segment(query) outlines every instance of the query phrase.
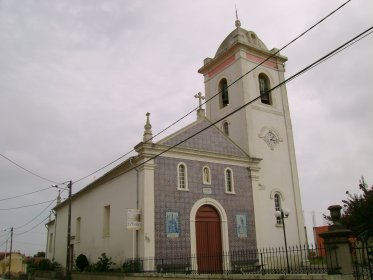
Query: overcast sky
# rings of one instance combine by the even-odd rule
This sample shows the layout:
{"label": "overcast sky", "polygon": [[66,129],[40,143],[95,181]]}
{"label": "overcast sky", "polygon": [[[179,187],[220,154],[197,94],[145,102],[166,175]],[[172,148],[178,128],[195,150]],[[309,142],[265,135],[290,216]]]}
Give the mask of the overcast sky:
{"label": "overcast sky", "polygon": [[[43,177],[56,182],[79,179],[126,153],[142,140],[145,112],[150,112],[154,134],[197,106],[198,102],[193,96],[199,91],[204,92],[203,76],[197,73],[205,57],[213,57],[221,42],[234,28],[236,4],[243,28],[254,31],[269,49],[280,48],[344,2],[335,0],[231,1],[129,1],[99,0],[85,1],[36,1],[0,0],[0,153],[18,164]],[[308,226],[312,226],[312,213],[314,211],[317,225],[323,225],[321,215],[330,204],[341,204],[347,190],[356,193],[359,177],[364,175],[368,184],[373,185],[373,154],[372,150],[373,128],[373,93],[371,84],[373,77],[373,34],[286,85],[287,87],[293,128],[304,215]],[[4,209],[48,201],[57,198],[57,189],[51,189],[9,200],[4,199],[49,187],[52,183],[29,174],[0,156],[0,251],[5,251],[5,242],[9,234],[4,229],[15,228],[13,248],[27,254],[45,251],[46,233],[43,220],[47,217],[51,208],[47,203],[31,207],[9,210]],[[373,2],[369,0],[353,0],[339,11],[282,52],[288,59],[285,73],[288,77],[373,25]],[[102,171],[72,186],[74,193],[102,174]],[[161,136],[165,136],[195,119],[195,113]],[[67,191],[61,195],[66,199]]]}

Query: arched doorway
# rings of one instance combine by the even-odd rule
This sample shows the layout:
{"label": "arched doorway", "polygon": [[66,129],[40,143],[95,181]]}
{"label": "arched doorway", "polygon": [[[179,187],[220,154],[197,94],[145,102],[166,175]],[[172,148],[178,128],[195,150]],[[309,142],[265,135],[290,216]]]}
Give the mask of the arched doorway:
{"label": "arched doorway", "polygon": [[209,205],[204,205],[199,208],[197,212],[195,221],[196,225],[196,241],[198,272],[201,273],[222,273],[222,248],[221,227],[221,223],[219,214],[213,206]]}

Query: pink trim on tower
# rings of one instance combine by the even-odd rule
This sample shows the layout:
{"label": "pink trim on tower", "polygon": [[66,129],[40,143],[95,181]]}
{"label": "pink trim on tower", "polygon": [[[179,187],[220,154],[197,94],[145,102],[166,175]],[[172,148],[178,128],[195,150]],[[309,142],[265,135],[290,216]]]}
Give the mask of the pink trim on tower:
{"label": "pink trim on tower", "polygon": [[[265,59],[262,58],[251,54],[246,53],[246,58],[254,62],[260,63],[264,61]],[[277,69],[277,64],[274,62],[267,60],[269,61],[264,62],[263,64],[271,68]]]}
{"label": "pink trim on tower", "polygon": [[212,69],[212,70],[208,72],[208,77],[210,77],[214,75],[222,70],[231,64],[235,61],[235,55],[231,55],[233,56],[228,57],[224,62],[220,64],[216,67]]}

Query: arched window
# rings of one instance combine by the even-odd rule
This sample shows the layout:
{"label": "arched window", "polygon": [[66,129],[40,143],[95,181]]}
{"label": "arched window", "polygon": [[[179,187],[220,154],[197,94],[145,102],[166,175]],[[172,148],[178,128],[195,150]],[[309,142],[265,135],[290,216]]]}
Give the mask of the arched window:
{"label": "arched window", "polygon": [[[279,193],[275,193],[274,196],[275,211],[281,211],[281,198]],[[276,224],[281,225],[282,223],[281,218],[277,217],[276,218]]]}
{"label": "arched window", "polygon": [[270,89],[270,85],[268,77],[264,74],[262,72],[259,76],[259,85],[261,101],[262,103],[270,105],[272,104],[271,95],[268,91]]}
{"label": "arched window", "polygon": [[179,163],[177,168],[178,180],[178,189],[181,190],[186,190],[188,189],[187,172],[187,168],[185,164],[183,163]]}
{"label": "arched window", "polygon": [[226,193],[234,193],[234,185],[233,172],[230,168],[226,168],[225,171],[225,183]]}
{"label": "arched window", "polygon": [[224,121],[223,124],[223,131],[228,137],[229,135],[229,123],[226,121]]}
{"label": "arched window", "polygon": [[203,180],[203,184],[211,184],[211,175],[210,168],[206,166],[204,166],[202,170]]}
{"label": "arched window", "polygon": [[220,108],[227,107],[225,106],[229,105],[229,101],[228,86],[227,81],[226,79],[222,79],[219,84],[219,88],[220,104]]}

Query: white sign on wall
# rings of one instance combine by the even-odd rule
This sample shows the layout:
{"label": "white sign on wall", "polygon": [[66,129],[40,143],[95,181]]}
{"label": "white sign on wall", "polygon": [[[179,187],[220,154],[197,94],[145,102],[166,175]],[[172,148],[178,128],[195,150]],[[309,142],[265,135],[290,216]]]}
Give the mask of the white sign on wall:
{"label": "white sign on wall", "polygon": [[130,230],[140,230],[141,228],[141,210],[139,209],[127,209],[127,229]]}

